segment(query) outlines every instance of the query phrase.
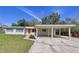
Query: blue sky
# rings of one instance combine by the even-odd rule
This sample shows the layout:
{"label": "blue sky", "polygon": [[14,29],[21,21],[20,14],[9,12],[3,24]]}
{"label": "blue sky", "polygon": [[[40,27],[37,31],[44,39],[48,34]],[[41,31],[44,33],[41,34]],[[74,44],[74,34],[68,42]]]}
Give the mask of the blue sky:
{"label": "blue sky", "polygon": [[12,6],[0,6],[0,23],[2,23],[6,25],[11,25],[11,23],[14,23],[18,21],[19,19],[24,18],[27,20],[31,20],[33,18],[37,18],[35,19],[42,20],[40,19],[44,16],[50,15],[51,13],[56,11],[57,13],[58,11],[61,16],[61,20],[65,20],[65,18],[72,17],[77,17],[75,18],[79,19],[79,7],[77,6],[26,6],[24,7],[20,6],[22,7]]}

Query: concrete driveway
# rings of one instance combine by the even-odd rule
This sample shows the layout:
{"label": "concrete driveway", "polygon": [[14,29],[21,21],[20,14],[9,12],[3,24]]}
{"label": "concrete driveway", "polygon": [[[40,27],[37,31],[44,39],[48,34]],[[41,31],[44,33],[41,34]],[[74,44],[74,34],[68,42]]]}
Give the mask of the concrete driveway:
{"label": "concrete driveway", "polygon": [[79,38],[73,38],[72,36],[71,40],[66,39],[69,37],[59,38],[55,38],[51,40],[50,37],[38,37],[38,38],[33,45],[29,51],[31,53],[79,53]]}

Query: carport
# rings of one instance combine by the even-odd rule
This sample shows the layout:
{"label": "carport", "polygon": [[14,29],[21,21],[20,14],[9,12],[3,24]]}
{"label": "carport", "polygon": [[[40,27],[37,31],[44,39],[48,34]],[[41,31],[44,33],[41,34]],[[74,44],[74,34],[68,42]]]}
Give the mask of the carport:
{"label": "carport", "polygon": [[[51,39],[53,39],[55,32],[54,28],[55,29],[59,29],[60,30],[59,33],[62,33],[61,32],[61,30],[60,29],[62,28],[67,29],[68,29],[68,35],[69,33],[68,38],[70,41],[71,39],[71,27],[74,27],[76,25],[38,25],[34,26],[36,27],[36,38],[40,37],[38,36],[39,32],[38,33],[39,29],[48,29],[48,31],[47,35],[49,36],[50,33],[51,35]],[[49,33],[49,28],[51,31]],[[60,34],[60,35],[61,35],[62,34]]]}

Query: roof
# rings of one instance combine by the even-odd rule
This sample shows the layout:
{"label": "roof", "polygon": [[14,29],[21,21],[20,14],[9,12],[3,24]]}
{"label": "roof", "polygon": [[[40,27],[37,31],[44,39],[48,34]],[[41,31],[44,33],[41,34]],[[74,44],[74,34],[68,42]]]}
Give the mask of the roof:
{"label": "roof", "polygon": [[7,28],[26,28],[24,27],[16,26],[13,26],[9,27],[4,27]]}
{"label": "roof", "polygon": [[16,26],[12,26],[10,27],[4,27],[7,28],[23,28],[30,29],[34,29],[36,27],[31,27],[27,26],[27,27]]}
{"label": "roof", "polygon": [[35,27],[34,26],[30,27],[29,26],[24,28],[29,29],[34,29]]}
{"label": "roof", "polygon": [[36,27],[37,27],[41,28],[39,27],[46,28],[50,28],[48,27],[52,28],[51,27],[57,28],[61,28],[72,27],[77,26],[73,24],[70,25],[66,24],[62,25],[58,25],[54,24],[56,25],[36,25]]}
{"label": "roof", "polygon": [[50,27],[59,28],[63,28],[72,27],[77,26],[73,24],[71,25],[63,24],[65,25],[35,25],[35,27],[34,26],[30,27],[31,26],[24,27],[18,26],[6,27],[4,28],[23,28],[30,29],[34,29],[36,27],[41,28],[52,28]]}

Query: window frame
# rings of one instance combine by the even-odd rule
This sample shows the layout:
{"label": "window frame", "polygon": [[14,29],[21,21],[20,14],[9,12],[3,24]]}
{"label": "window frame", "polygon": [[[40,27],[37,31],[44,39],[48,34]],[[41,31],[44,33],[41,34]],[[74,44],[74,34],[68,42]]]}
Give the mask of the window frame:
{"label": "window frame", "polygon": [[23,32],[24,29],[23,28],[20,28],[16,29],[16,32]]}
{"label": "window frame", "polygon": [[7,28],[6,31],[9,32],[13,32],[13,29],[11,28]]}

